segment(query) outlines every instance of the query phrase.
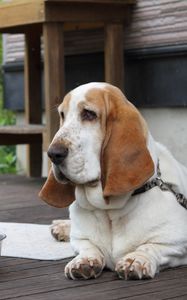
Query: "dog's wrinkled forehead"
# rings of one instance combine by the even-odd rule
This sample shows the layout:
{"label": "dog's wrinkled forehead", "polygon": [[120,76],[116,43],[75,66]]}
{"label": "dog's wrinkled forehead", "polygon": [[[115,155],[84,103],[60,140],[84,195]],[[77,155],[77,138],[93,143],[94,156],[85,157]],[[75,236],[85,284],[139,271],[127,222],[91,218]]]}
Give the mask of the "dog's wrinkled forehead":
{"label": "dog's wrinkled forehead", "polygon": [[108,85],[105,83],[101,83],[94,82],[86,84],[85,84],[78,87],[73,90],[65,96],[63,101],[60,105],[59,108],[59,112],[63,110],[66,113],[70,111],[75,111],[80,104],[87,104],[91,102],[91,100],[96,100],[94,101],[101,100],[97,98],[99,97],[93,97],[93,91],[97,91],[102,90]]}

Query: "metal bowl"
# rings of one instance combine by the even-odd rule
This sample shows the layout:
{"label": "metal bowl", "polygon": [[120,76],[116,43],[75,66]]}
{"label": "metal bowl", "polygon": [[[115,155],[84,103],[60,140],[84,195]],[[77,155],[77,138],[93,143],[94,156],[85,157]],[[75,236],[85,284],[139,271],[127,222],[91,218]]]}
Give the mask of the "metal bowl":
{"label": "metal bowl", "polygon": [[0,232],[0,254],[1,256],[1,251],[3,239],[7,238],[6,237],[6,235],[5,234],[1,234]]}

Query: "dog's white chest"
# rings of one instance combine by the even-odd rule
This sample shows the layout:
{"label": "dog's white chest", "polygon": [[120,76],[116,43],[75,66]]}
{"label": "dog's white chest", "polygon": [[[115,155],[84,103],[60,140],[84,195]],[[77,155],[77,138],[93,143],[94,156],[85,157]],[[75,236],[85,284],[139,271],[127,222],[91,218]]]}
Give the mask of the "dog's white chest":
{"label": "dog's white chest", "polygon": [[[78,187],[76,190],[76,202],[73,203],[70,208],[70,215],[72,222],[72,230],[73,236],[80,236],[84,239],[88,239],[101,250],[105,257],[108,267],[113,268],[114,266],[115,257],[118,257],[123,250],[124,252],[124,248],[129,248],[128,241],[124,238],[126,225],[126,218],[124,215],[124,197],[122,198],[116,199],[109,204],[107,204],[103,198],[101,185],[99,185],[95,188],[88,188]],[[126,206],[126,212],[132,209],[133,205],[131,201],[131,204]]]}

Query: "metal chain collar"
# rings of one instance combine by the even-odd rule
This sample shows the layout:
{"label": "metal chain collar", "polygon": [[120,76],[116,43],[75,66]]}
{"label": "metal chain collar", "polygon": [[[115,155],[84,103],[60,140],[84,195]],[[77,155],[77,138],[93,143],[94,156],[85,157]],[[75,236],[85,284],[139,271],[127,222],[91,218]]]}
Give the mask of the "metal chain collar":
{"label": "metal chain collar", "polygon": [[180,205],[182,205],[186,210],[187,208],[187,199],[183,194],[179,193],[178,193],[174,190],[173,185],[167,182],[164,182],[161,178],[161,172],[159,167],[159,163],[158,161],[157,170],[157,177],[144,185],[140,188],[136,190],[135,191],[132,195],[136,195],[147,191],[157,186],[163,191],[168,191],[172,192],[175,196]]}

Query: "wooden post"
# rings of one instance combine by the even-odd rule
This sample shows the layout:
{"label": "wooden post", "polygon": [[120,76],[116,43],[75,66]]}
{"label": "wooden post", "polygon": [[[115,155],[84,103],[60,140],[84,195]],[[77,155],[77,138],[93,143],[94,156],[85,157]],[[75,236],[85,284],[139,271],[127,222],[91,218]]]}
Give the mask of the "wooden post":
{"label": "wooden post", "polygon": [[63,23],[57,23],[44,23],[43,27],[44,51],[44,69],[45,81],[44,79],[45,87],[45,98],[46,120],[46,141],[47,145],[49,145],[59,127],[59,118],[57,110],[58,105],[63,99],[65,91],[65,82],[64,59],[64,48],[63,27]]}
{"label": "wooden post", "polygon": [[124,89],[124,63],[123,42],[123,25],[121,24],[106,24],[105,27],[105,81],[118,87],[123,91]]}
{"label": "wooden post", "polygon": [[[26,124],[41,124],[42,120],[42,110],[41,87],[41,66],[40,43],[40,33],[36,32],[35,28],[31,28],[25,35],[25,62],[24,66],[25,94],[25,108]],[[42,160],[42,143],[35,143],[27,146],[27,175],[35,177],[41,176]]]}

